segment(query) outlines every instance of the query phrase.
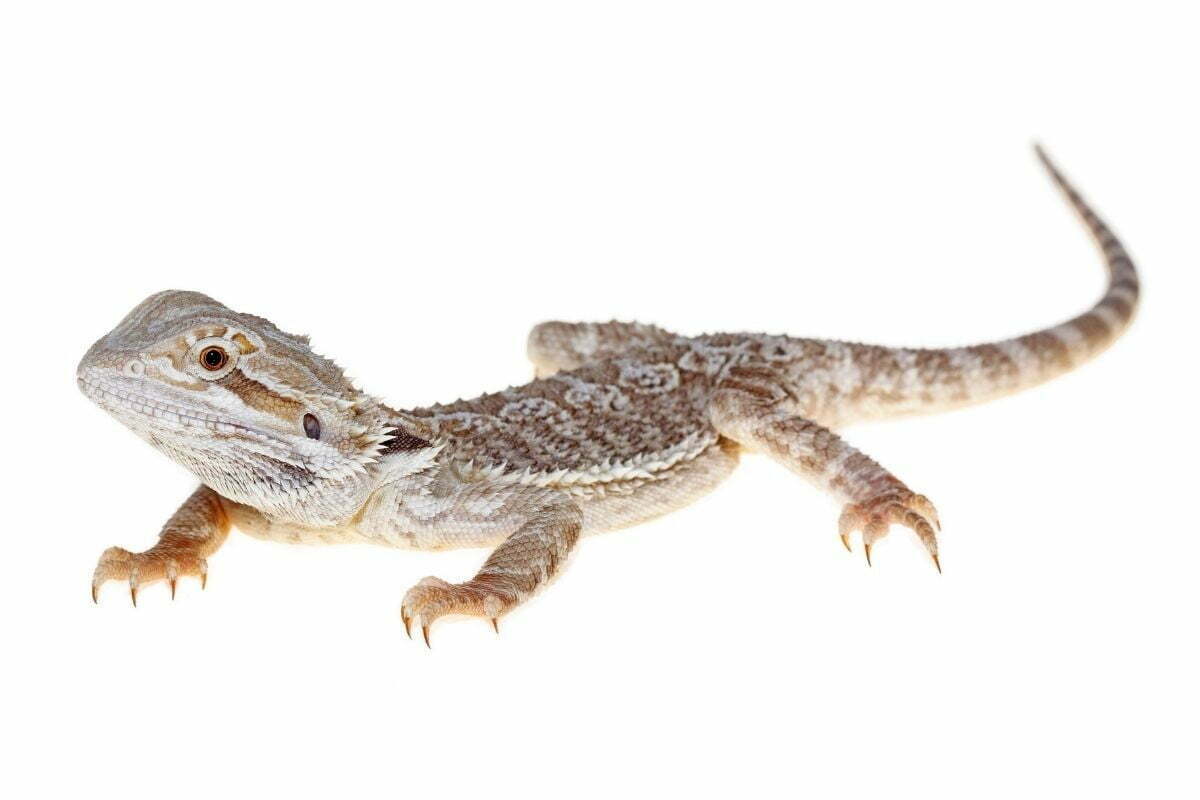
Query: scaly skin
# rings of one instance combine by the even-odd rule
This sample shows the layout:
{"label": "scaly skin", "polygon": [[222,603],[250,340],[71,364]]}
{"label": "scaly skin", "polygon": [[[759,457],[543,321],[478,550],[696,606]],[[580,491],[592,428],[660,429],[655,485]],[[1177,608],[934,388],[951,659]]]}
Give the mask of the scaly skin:
{"label": "scaly skin", "polygon": [[1095,238],[1110,270],[1109,290],[1091,310],[1057,326],[1005,341],[963,348],[906,349],[758,334],[679,335],[640,323],[545,323],[532,330],[528,350],[540,377],[528,384],[469,400],[401,412],[352,386],[333,362],[312,352],[306,338],[284,333],[262,318],[232,311],[202,294],[170,290],[148,298],[87,352],[78,368],[79,387],[96,403],[198,477],[202,485],[167,523],[157,544],[141,554],[112,547],[103,554],[93,579],[93,599],[106,580],[128,580],[134,603],[140,586],[185,575],[207,576],[207,557],[218,549],[232,524],[256,536],[300,542],[365,541],[424,549],[490,545],[494,550],[474,577],[457,584],[426,577],[405,594],[400,611],[407,631],[418,620],[428,644],[430,623],[452,612],[497,620],[558,573],[582,535],[628,526],[683,506],[716,486],[735,466],[743,448],[764,452],[836,498],[843,506],[838,530],[844,544],[859,531],[869,564],[872,545],[896,523],[915,532],[939,568],[934,504],[831,431],[855,420],[943,410],[1008,394],[1060,375],[1102,351],[1129,325],[1139,296],[1136,271],[1123,247],[1039,149],[1042,162]]}

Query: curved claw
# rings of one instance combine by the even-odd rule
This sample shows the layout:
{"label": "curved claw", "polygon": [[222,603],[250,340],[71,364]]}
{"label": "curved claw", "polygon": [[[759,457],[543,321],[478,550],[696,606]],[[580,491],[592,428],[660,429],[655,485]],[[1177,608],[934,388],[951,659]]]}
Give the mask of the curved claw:
{"label": "curved claw", "polygon": [[872,544],[887,535],[890,526],[898,524],[906,527],[916,534],[932,558],[937,569],[941,573],[941,567],[937,552],[937,542],[935,530],[940,530],[940,522],[934,505],[924,495],[916,495],[903,488],[894,488],[857,503],[847,504],[839,520],[839,532],[845,545],[849,549],[847,537],[856,530],[862,530],[865,557],[870,567]]}
{"label": "curved claw", "polygon": [[412,617],[408,615],[406,611],[402,608],[401,612],[401,616],[406,634],[409,639],[411,639],[411,627]]}
{"label": "curved claw", "polygon": [[132,606],[137,607],[140,588],[162,581],[168,585],[171,599],[177,599],[179,578],[189,575],[198,576],[202,590],[207,585],[207,561],[191,554],[168,556],[153,548],[143,553],[134,553],[115,547],[107,550],[102,554],[92,577],[91,595],[94,603],[98,603],[100,589],[109,581],[128,581]]}
{"label": "curved claw", "polygon": [[853,551],[850,544],[848,535],[843,533],[840,536],[841,541],[848,553]]}
{"label": "curved claw", "polygon": [[517,598],[506,595],[493,584],[483,580],[452,584],[438,578],[430,576],[422,579],[407,592],[401,604],[401,615],[408,633],[412,619],[420,621],[422,636],[427,646],[431,648],[430,627],[440,618],[447,615],[462,615],[478,617],[489,621],[495,633],[499,635],[499,617],[516,604]]}

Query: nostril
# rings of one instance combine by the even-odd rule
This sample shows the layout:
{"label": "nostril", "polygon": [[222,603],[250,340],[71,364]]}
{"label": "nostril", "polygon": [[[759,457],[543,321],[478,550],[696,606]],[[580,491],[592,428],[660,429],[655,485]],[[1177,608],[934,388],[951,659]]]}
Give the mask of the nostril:
{"label": "nostril", "polygon": [[144,373],[145,367],[143,363],[140,359],[135,359],[126,363],[124,370],[126,374],[136,377],[141,377]]}

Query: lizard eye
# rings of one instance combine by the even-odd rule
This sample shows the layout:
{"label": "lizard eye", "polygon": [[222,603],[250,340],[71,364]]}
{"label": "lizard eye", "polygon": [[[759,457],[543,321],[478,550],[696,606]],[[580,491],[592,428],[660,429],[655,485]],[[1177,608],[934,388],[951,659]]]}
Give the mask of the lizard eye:
{"label": "lizard eye", "polygon": [[202,350],[199,357],[200,362],[203,367],[210,371],[216,371],[225,366],[229,359],[227,352],[222,348],[218,346],[209,346]]}
{"label": "lizard eye", "polygon": [[316,440],[320,440],[321,428],[319,420],[312,413],[307,413],[302,417],[302,422],[305,433],[308,438]]}
{"label": "lizard eye", "polygon": [[206,381],[216,381],[226,376],[235,368],[240,354],[235,343],[220,337],[209,337],[196,342],[191,346],[187,360],[189,364],[186,368],[194,375]]}

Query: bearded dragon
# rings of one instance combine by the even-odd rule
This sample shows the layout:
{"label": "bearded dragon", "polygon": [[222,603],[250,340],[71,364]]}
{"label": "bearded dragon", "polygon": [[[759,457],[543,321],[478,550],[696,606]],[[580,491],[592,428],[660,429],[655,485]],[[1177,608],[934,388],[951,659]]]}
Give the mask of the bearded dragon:
{"label": "bearded dragon", "polygon": [[749,333],[682,336],[649,324],[545,322],[532,329],[527,348],[538,377],[525,385],[443,405],[399,411],[355,387],[332,361],[313,352],[307,338],[283,332],[265,318],[235,312],[199,292],[167,291],[150,296],[86,352],[76,373],[83,394],[197,477],[201,484],[165,524],[155,545],[141,553],[113,547],[103,552],[91,582],[92,599],[107,580],[127,581],[135,606],[139,587],[166,580],[173,596],[180,576],[207,577],[207,559],[220,548],[232,525],[256,536],[293,542],[361,541],[420,549],[494,547],[477,574],[460,584],[427,576],[404,594],[400,613],[407,632],[416,620],[428,645],[430,624],[447,613],[497,620],[557,574],[583,535],[630,526],[680,508],[716,487],[736,467],[741,450],[761,451],[833,496],[843,506],[837,530],[847,550],[858,533],[869,565],[872,546],[896,524],[915,532],[939,571],[938,515],[931,501],[833,432],[858,420],[948,409],[1007,395],[1062,374],[1106,349],[1130,323],[1140,291],[1136,271],[1124,247],[1039,148],[1036,154],[1100,247],[1110,275],[1106,293],[1090,310],[1056,326],[1005,341],[947,349],[913,349]]}

